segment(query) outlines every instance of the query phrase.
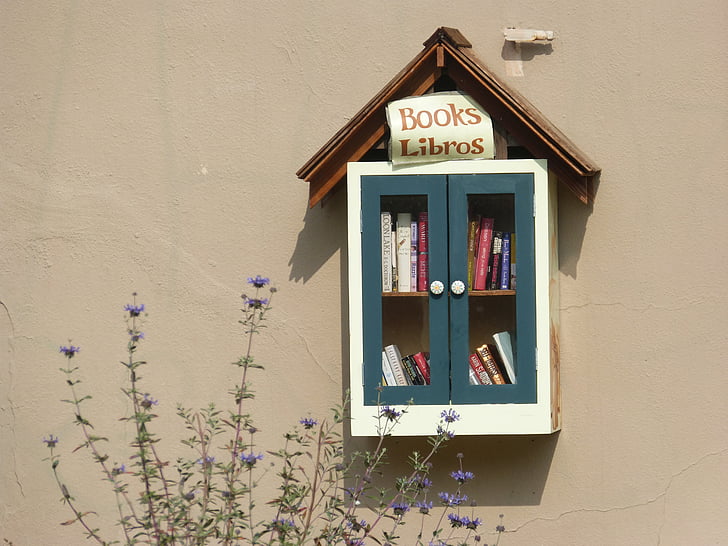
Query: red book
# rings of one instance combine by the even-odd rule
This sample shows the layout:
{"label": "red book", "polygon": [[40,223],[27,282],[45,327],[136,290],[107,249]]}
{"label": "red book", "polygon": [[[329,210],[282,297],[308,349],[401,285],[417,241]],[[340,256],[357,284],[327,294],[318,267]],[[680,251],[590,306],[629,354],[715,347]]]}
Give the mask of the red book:
{"label": "red book", "polygon": [[494,218],[482,218],[481,222],[478,247],[474,274],[473,287],[474,290],[486,290],[486,284],[493,232]]}
{"label": "red book", "polygon": [[418,216],[418,243],[417,266],[417,291],[428,291],[428,219],[427,212],[421,212]]}
{"label": "red book", "polygon": [[486,385],[492,385],[493,383],[485,368],[482,363],[477,354],[473,353],[474,354],[469,355],[469,363],[471,367],[475,373],[480,383]]}
{"label": "red book", "polygon": [[430,385],[430,367],[427,361],[427,356],[424,352],[419,352],[412,355],[413,359],[424,379],[426,385]]}

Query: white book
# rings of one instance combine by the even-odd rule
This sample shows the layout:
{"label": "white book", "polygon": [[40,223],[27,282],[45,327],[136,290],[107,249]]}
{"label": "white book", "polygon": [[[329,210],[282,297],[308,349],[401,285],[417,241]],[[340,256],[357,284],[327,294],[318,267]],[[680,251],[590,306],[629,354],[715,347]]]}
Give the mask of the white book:
{"label": "white book", "polygon": [[397,345],[389,345],[385,347],[385,353],[393,373],[395,382],[392,384],[399,386],[403,386],[410,385],[406,374],[402,366],[401,359],[401,355]]}
{"label": "white book", "polygon": [[399,292],[411,292],[410,279],[411,247],[411,213],[397,213],[396,232],[398,283],[397,288]]}
{"label": "white book", "polygon": [[511,384],[516,384],[515,361],[511,335],[510,332],[505,331],[493,334],[493,338]]}
{"label": "white book", "polygon": [[382,274],[382,292],[392,292],[393,288],[392,239],[392,217],[390,212],[381,212],[381,242],[382,254],[381,258]]}
{"label": "white book", "polygon": [[393,372],[388,359],[386,355],[385,351],[382,351],[382,371],[385,379],[388,386],[393,386],[397,385]]}
{"label": "white book", "polygon": [[477,377],[476,373],[475,372],[472,368],[473,367],[469,367],[469,384],[472,385],[477,385],[481,384]]}

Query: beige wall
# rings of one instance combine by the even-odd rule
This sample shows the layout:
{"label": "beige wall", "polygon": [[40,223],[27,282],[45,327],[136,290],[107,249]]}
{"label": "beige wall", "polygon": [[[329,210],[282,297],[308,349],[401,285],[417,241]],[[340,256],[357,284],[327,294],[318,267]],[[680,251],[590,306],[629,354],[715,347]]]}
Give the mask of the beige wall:
{"label": "beige wall", "polygon": [[[440,461],[446,469],[460,450],[480,479],[473,491],[490,529],[501,512],[510,531],[500,544],[552,545],[724,544],[726,540],[728,417],[726,364],[728,227],[725,217],[728,123],[727,5],[723,0],[616,2],[419,2],[415,3],[85,2],[4,2],[0,31],[0,534],[17,546],[81,544],[79,531],[57,525],[70,517],[58,501],[40,438],[52,432],[61,438],[64,476],[75,485],[89,466],[84,455],[70,456],[79,434],[71,422],[57,349],[70,338],[82,348],[83,387],[94,391],[94,423],[123,445],[131,436],[115,419],[128,409],[118,387],[125,344],[122,308],[136,289],[149,310],[143,356],[152,363],[144,375],[158,398],[166,432],[176,435],[175,402],[197,407],[225,392],[235,377],[229,363],[243,352],[236,314],[245,277],[258,273],[271,277],[279,289],[267,332],[257,340],[256,356],[269,368],[258,382],[257,414],[264,444],[277,448],[281,431],[305,414],[321,415],[340,398],[346,339],[345,202],[341,191],[323,208],[307,209],[307,185],[293,173],[409,60],[438,26],[459,27],[483,62],[525,96],[604,169],[595,204],[589,209],[564,191],[560,197],[561,317],[563,431],[550,437],[457,439]],[[522,77],[507,77],[501,29],[514,24],[556,31],[554,46],[524,56]],[[74,494],[88,507],[111,500],[99,479]],[[420,442],[404,439],[392,443],[401,456]]]}

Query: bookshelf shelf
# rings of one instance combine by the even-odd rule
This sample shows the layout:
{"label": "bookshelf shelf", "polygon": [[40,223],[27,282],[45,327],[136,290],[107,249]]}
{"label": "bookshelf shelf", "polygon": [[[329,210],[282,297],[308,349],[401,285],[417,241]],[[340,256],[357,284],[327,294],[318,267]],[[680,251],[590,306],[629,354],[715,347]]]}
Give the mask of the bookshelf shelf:
{"label": "bookshelf shelf", "polygon": [[462,416],[455,433],[476,435],[550,433],[560,428],[558,361],[558,267],[556,237],[555,179],[550,180],[544,160],[496,160],[448,162],[394,169],[390,163],[349,163],[348,168],[350,359],[352,435],[375,435],[379,406],[388,405],[407,409],[407,414],[393,433],[401,435],[432,435],[443,409],[452,408]]}

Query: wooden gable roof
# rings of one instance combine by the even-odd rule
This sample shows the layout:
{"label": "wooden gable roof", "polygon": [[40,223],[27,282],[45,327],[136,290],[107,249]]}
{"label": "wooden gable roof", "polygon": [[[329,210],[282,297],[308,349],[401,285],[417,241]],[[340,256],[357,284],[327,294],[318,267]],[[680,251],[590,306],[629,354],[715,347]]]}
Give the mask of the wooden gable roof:
{"label": "wooden gable roof", "polygon": [[299,178],[309,182],[309,203],[311,207],[318,203],[346,177],[347,162],[360,160],[371,150],[382,142],[387,133],[385,106],[391,101],[411,96],[423,95],[432,89],[441,77],[446,76],[454,83],[457,89],[469,95],[488,112],[495,126],[509,135],[528,151],[531,157],[547,159],[549,167],[563,184],[573,191],[582,202],[590,203],[594,196],[593,178],[600,170],[564,135],[554,126],[529,102],[494,76],[469,50],[472,46],[457,29],[441,27],[424,44],[424,49],[406,66],[312,157],[296,173]]}

